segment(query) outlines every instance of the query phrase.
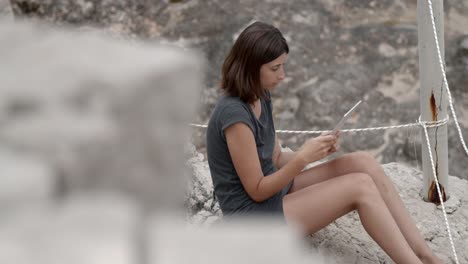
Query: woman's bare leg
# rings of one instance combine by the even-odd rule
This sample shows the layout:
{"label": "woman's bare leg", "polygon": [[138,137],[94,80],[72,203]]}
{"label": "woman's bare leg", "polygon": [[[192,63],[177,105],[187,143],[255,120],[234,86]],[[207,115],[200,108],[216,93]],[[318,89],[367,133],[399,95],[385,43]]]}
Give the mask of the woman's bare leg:
{"label": "woman's bare leg", "polygon": [[305,171],[300,175],[295,178],[293,186],[290,192],[294,192],[312,185],[343,175],[351,173],[365,173],[371,176],[391,214],[408,243],[419,258],[425,263],[441,263],[441,261],[434,255],[411,218],[391,180],[385,174],[382,167],[378,163],[371,155],[364,152],[355,152],[323,164],[317,166]]}
{"label": "woman's bare leg", "polygon": [[289,194],[284,197],[283,202],[284,213],[287,221],[295,223],[302,227],[306,233],[311,234],[321,229],[329,224],[336,219],[355,209],[358,211],[361,221],[365,229],[369,234],[396,263],[422,263],[410,247],[404,237],[384,202],[373,180],[369,175],[362,173],[353,173],[318,183]]}

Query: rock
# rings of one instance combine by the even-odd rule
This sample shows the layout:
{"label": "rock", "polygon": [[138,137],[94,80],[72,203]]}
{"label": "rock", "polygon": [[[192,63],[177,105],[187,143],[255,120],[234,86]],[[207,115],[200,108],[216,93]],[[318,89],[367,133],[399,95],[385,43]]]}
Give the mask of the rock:
{"label": "rock", "polygon": [[186,204],[188,207],[190,215],[198,215],[194,222],[199,222],[198,217],[201,213],[202,217],[202,220],[209,216],[202,212],[211,212],[210,215],[222,215],[218,204],[213,195],[213,185],[210,174],[208,163],[204,161],[203,155],[197,152],[194,146],[188,143],[188,153],[192,153],[193,157],[188,160],[187,165],[192,174],[192,176],[189,182],[186,197]]}
{"label": "rock", "polygon": [[[455,195],[451,195],[449,199],[444,203],[445,210],[447,214],[451,214],[455,212],[457,209],[461,207],[461,200],[457,197]],[[444,210],[443,209],[442,205],[438,205],[437,208],[437,209],[442,210]]]}
{"label": "rock", "polygon": [[468,36],[465,36],[462,40],[460,44],[460,51],[461,58],[464,63],[464,64],[468,66]]}
{"label": "rock", "polygon": [[462,50],[462,51],[467,52],[468,52],[468,37],[466,37],[461,41],[460,46]]}
{"label": "rock", "polygon": [[378,48],[379,53],[385,57],[392,57],[396,55],[396,52],[394,48],[388,44],[386,43],[381,43]]}
{"label": "rock", "polygon": [[0,166],[2,172],[2,176],[0,180],[0,205],[5,208],[19,206],[24,203],[37,203],[46,202],[51,200],[55,193],[56,176],[52,166],[38,157],[5,149],[0,150]]}
{"label": "rock", "polygon": [[0,0],[0,18],[5,19],[11,19],[13,18],[13,14],[11,8],[9,0]]}
{"label": "rock", "polygon": [[133,243],[133,237],[136,236],[134,228],[138,222],[138,212],[134,203],[124,197],[109,193],[96,195],[87,193],[70,197],[61,204],[34,206],[30,205],[1,212],[0,235],[0,262],[5,263],[27,264],[32,263],[43,264],[76,263],[87,263],[92,264],[105,263],[128,264],[136,263],[137,255]]}
{"label": "rock", "polygon": [[63,25],[71,24],[78,26],[86,26],[91,25],[101,27],[107,31],[118,36],[135,38],[136,37],[155,38],[163,34],[162,30],[166,31],[170,31],[175,27],[181,16],[181,12],[193,5],[192,3],[184,3],[170,4],[166,1],[148,3],[131,1],[112,1],[106,0],[97,2],[93,1],[85,0],[76,1],[72,0],[46,0],[42,1],[30,0],[25,1],[21,0],[11,0],[12,9],[16,17],[25,18],[37,18]]}
{"label": "rock", "polygon": [[279,120],[290,120],[294,118],[300,106],[300,100],[297,96],[293,96],[291,97],[285,98],[284,100],[280,99],[274,101],[275,105],[274,106],[274,113],[279,113],[280,114],[276,114],[276,115]]}
{"label": "rock", "polygon": [[248,263],[328,263],[325,258],[316,252],[310,254],[306,249],[304,242],[300,240],[299,235],[276,220],[268,219],[253,219],[230,221],[214,225],[209,227],[187,226],[182,223],[155,217],[151,222],[149,234],[150,242],[149,259],[148,263],[169,264],[199,263],[214,264],[223,263],[227,264]]}
{"label": "rock", "polygon": [[0,144],[35,154],[44,158],[46,162],[54,167],[65,191],[72,191],[93,188],[112,189],[133,194],[146,204],[153,207],[165,206],[178,207],[182,203],[184,190],[184,167],[178,165],[184,162],[183,146],[189,136],[188,125],[198,102],[193,100],[201,89],[201,76],[202,64],[195,52],[173,47],[138,42],[130,43],[113,39],[96,32],[52,29],[41,24],[0,22],[0,56],[2,60],[0,67],[0,107],[2,126],[0,133]]}
{"label": "rock", "polygon": [[19,206],[24,203],[30,203],[43,202],[51,200],[54,194],[56,181],[56,176],[51,165],[38,158],[31,155],[27,155],[1,149],[0,152],[0,166],[1,170],[0,185],[0,205],[4,208]]}
{"label": "rock", "polygon": [[[342,217],[308,238],[310,247],[319,252],[328,259],[332,259],[337,263],[393,263],[383,250],[371,239],[362,226],[357,213],[353,212]],[[419,193],[422,188],[422,172],[412,168],[396,163],[390,163],[383,166],[386,173],[393,181],[413,219],[421,231],[423,236],[429,245],[434,251],[445,263],[449,263],[452,258],[452,250],[450,246],[443,216],[439,206],[424,202]],[[446,203],[447,215],[460,263],[468,261],[468,251],[464,250],[468,235],[467,223],[468,219],[468,181],[449,176],[450,199]],[[215,223],[219,221],[221,216],[217,211],[209,210],[210,205],[197,212],[189,219],[190,223],[197,225],[211,226],[212,216]],[[197,174],[201,172],[196,169],[208,164],[202,159],[193,159],[190,165]],[[212,193],[212,185],[206,184],[199,184],[196,188],[209,188],[203,191],[198,189],[197,193]],[[200,204],[211,199],[204,196],[200,198],[193,194],[189,197]],[[193,181],[198,182],[199,174],[193,176]],[[209,173],[209,169],[202,172]]]}

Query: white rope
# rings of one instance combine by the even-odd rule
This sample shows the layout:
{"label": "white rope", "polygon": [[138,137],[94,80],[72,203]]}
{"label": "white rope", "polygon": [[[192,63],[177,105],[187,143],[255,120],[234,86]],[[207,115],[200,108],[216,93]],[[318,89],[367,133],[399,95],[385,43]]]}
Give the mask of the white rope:
{"label": "white rope", "polygon": [[436,48],[439,62],[442,73],[443,81],[448,95],[449,103],[452,115],[453,116],[458,133],[459,137],[464,149],[466,155],[468,156],[468,149],[464,140],[461,129],[459,125],[458,119],[453,105],[451,94],[446,76],[445,68],[442,59],[438,37],[436,32],[436,28],[434,18],[433,10],[432,5],[432,1],[428,0],[428,2],[433,32],[435,40]]}
{"label": "white rope", "polygon": [[[456,125],[459,137],[461,141],[464,148],[466,154],[468,155],[468,150],[464,141],[462,133],[454,109],[450,91],[446,77],[445,69],[441,54],[440,47],[435,24],[432,4],[432,0],[428,0],[428,4],[432,26],[436,47],[439,63],[442,73],[444,84],[448,94],[450,109]],[[459,263],[450,228],[450,227],[446,213],[445,206],[443,201],[437,176],[432,155],[432,151],[429,140],[427,129],[424,124],[422,124],[424,131],[427,144],[429,151],[431,163],[433,174],[436,184],[437,190],[442,207],[445,222],[448,233],[451,246],[455,260],[456,264],[460,264]]]}
{"label": "white rope", "polygon": [[[346,129],[340,130],[340,132],[367,132],[383,130],[391,129],[404,128],[412,127],[417,126],[421,126],[423,123],[426,127],[431,128],[441,126],[447,124],[449,120],[448,116],[446,119],[435,121],[430,121],[424,122],[420,121],[417,123],[412,123],[400,125],[388,126],[376,127],[368,128]],[[317,130],[313,131],[301,130],[276,130],[277,133],[296,134],[318,134],[332,132],[332,130]],[[208,125],[194,124],[190,124],[190,126],[195,127],[206,128]]]}
{"label": "white rope", "polygon": [[443,213],[446,226],[449,236],[449,238],[451,246],[455,259],[456,264],[460,264],[459,263],[452,236],[451,231],[446,212],[444,202],[442,196],[436,171],[433,159],[432,151],[426,125],[422,124],[424,131],[426,141],[429,152],[433,175],[436,183],[437,191],[442,208]]}

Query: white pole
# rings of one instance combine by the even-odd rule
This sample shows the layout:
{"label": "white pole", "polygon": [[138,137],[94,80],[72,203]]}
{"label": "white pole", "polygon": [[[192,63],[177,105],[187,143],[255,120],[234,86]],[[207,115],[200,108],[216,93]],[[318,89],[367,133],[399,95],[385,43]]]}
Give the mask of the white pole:
{"label": "white pole", "polygon": [[[421,121],[434,121],[443,120],[447,115],[447,94],[444,85],[442,73],[440,67],[431,19],[427,0],[417,0],[418,24],[419,71],[420,77],[420,99]],[[448,162],[447,139],[447,125],[432,128],[428,128],[428,132],[433,155],[436,172],[444,201],[449,198],[448,189]],[[423,188],[421,194],[424,200],[439,204],[440,200],[438,195],[426,142],[423,134],[422,137],[422,151],[423,181]],[[433,0],[433,9],[434,19],[442,57],[444,59],[444,25],[443,0]]]}

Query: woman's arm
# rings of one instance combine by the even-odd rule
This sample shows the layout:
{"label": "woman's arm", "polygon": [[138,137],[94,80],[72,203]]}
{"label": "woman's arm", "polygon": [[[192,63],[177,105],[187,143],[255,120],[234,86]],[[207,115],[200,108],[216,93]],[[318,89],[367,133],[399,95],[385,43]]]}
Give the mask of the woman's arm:
{"label": "woman's arm", "polygon": [[227,143],[233,164],[245,190],[254,201],[259,202],[263,201],[271,197],[283,188],[296,176],[301,172],[305,165],[309,163],[323,158],[330,154],[330,150],[336,142],[336,137],[332,135],[321,136],[306,141],[299,151],[286,163],[278,170],[267,177],[264,177],[261,167],[257,151],[254,135],[248,126],[243,123],[235,123],[224,130]]}
{"label": "woman's arm", "polygon": [[237,173],[246,191],[254,201],[259,202],[263,201],[271,197],[283,188],[297,175],[298,175],[307,163],[306,159],[302,158],[301,155],[296,155],[291,161],[271,175],[264,177],[257,152],[255,140],[253,133],[247,125],[243,123],[237,123],[225,129],[225,134],[230,154]]}
{"label": "woman's arm", "polygon": [[276,168],[279,169],[281,168],[290,161],[297,155],[297,152],[291,151],[282,152],[277,136],[275,134],[275,146],[272,159],[273,159],[273,163]]}

